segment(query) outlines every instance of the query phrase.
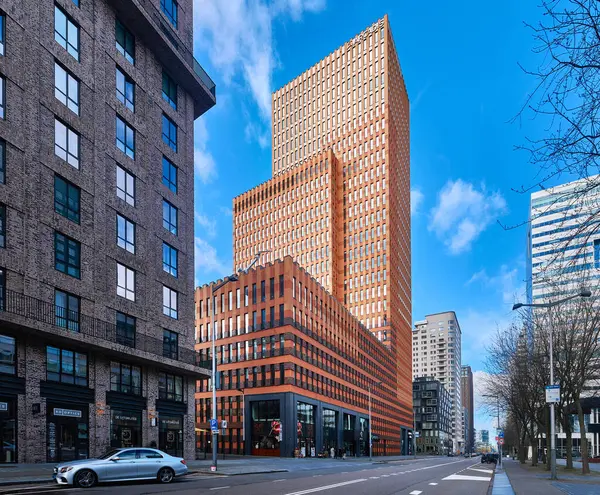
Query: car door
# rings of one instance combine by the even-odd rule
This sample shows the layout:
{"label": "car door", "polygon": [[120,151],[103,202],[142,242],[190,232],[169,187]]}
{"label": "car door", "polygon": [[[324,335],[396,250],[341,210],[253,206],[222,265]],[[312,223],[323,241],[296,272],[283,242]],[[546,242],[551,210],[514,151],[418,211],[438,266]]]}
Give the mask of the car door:
{"label": "car door", "polygon": [[126,449],[121,451],[110,459],[107,467],[106,468],[106,474],[105,481],[115,481],[127,479],[138,479],[138,468],[136,460],[136,449]]}
{"label": "car door", "polygon": [[165,459],[162,454],[157,451],[149,449],[137,449],[137,458],[136,462],[138,467],[138,474],[140,478],[155,478]]}

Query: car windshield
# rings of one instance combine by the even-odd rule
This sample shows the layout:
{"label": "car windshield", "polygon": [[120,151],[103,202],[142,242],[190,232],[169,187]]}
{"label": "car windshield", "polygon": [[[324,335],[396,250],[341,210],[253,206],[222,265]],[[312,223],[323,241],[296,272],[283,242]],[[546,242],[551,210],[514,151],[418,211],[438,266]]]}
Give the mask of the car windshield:
{"label": "car windshield", "polygon": [[109,451],[103,455],[98,458],[101,459],[107,459],[115,455],[121,451],[118,449],[114,449]]}

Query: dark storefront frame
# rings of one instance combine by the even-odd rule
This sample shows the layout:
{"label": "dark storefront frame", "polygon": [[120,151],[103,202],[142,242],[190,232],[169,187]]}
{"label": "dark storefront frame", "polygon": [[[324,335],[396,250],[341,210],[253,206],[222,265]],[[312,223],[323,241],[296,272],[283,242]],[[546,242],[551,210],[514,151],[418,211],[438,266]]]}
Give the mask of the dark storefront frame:
{"label": "dark storefront frame", "polygon": [[18,433],[17,410],[17,397],[0,396],[0,464],[9,463],[16,463],[18,460],[17,456],[18,452]]}
{"label": "dark storefront frame", "polygon": [[281,411],[280,400],[275,399],[269,400],[258,400],[252,401],[250,406],[251,418],[250,441],[252,451],[252,455],[271,456],[281,456],[279,436],[275,434],[276,432],[276,422],[281,422]]}

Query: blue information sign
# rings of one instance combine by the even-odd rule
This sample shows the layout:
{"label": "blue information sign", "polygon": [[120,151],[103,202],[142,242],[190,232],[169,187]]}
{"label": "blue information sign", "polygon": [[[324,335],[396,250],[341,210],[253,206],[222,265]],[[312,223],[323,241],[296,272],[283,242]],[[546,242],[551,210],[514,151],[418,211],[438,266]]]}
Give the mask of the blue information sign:
{"label": "blue information sign", "polygon": [[214,433],[218,433],[218,424],[217,419],[211,419],[210,422],[211,427],[211,431]]}

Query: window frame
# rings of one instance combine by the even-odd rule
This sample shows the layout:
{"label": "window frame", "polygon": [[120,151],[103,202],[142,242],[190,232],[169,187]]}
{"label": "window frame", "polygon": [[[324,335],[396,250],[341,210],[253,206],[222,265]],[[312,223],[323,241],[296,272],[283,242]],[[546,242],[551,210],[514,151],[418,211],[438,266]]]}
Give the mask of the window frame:
{"label": "window frame", "polygon": [[[136,396],[142,396],[142,382],[143,384],[142,367],[134,365],[111,360],[110,365],[110,391],[112,391],[124,394]],[[135,370],[137,370],[139,379],[138,385],[137,387],[133,385],[134,380],[133,379]],[[123,384],[124,378],[128,374],[129,376],[129,385]],[[115,369],[118,365],[119,370],[118,374],[114,373]],[[126,391],[125,387],[129,387],[130,391]],[[129,373],[124,373],[128,369]],[[113,379],[117,377],[117,381]]]}
{"label": "window frame", "polygon": [[179,348],[178,333],[169,329],[163,328],[163,357],[171,359],[178,360],[179,353],[178,350]]}
{"label": "window frame", "polygon": [[[116,49],[127,61],[133,65],[135,65],[135,37],[125,26],[119,19],[115,19],[115,41]],[[118,33],[120,28],[123,33],[123,37],[124,45],[120,44]],[[128,50],[131,49],[131,52]]]}
{"label": "window frame", "polygon": [[[126,108],[132,112],[135,112],[135,83],[129,75],[117,65],[115,75],[116,97]],[[122,76],[123,88],[120,87],[119,82],[119,76]],[[128,89],[131,89],[131,98],[128,97],[129,93]]]}
{"label": "window frame", "polygon": [[[178,319],[178,295],[179,295],[177,291],[163,284],[163,315],[167,316],[174,319]],[[174,307],[173,304],[173,296],[174,298]]]}
{"label": "window frame", "polygon": [[[117,294],[118,296],[130,301],[135,302],[136,298],[136,271],[124,264],[116,261],[117,269],[116,271],[117,275]],[[123,273],[125,278],[124,280],[121,280],[120,274]],[[129,281],[133,282],[132,283],[133,287],[130,287]],[[124,281],[124,285],[120,284]],[[131,281],[130,278],[130,273],[131,275]]]}
{"label": "window frame", "polygon": [[0,74],[0,119],[5,120],[6,118],[6,78],[5,76]]}
{"label": "window frame", "polygon": [[[168,400],[175,402],[185,402],[184,399],[185,396],[184,392],[185,386],[183,375],[177,375],[165,372],[159,371],[158,376],[158,395],[159,399]],[[181,395],[177,395],[177,382],[179,382],[181,393]],[[171,388],[172,392],[169,392],[169,381],[173,382]]]}
{"label": "window frame", "polygon": [[[75,239],[58,231],[55,231],[54,241],[55,261],[55,269],[60,272],[75,278],[81,279],[81,243]],[[61,243],[63,247],[62,251],[64,259],[59,258],[59,246]],[[71,257],[71,250],[75,248],[75,256]]]}
{"label": "window frame", "polygon": [[4,12],[0,12],[0,56],[4,56],[5,55],[6,35],[6,15]]}
{"label": "window frame", "polygon": [[[162,139],[165,144],[175,152],[177,153],[178,128],[174,121],[170,118],[164,113],[162,115]],[[167,127],[167,133],[165,133],[165,124]]]}
{"label": "window frame", "polygon": [[[124,168],[117,163],[116,166],[116,191],[117,197],[121,199],[130,205],[135,207],[136,195],[136,179],[135,175],[131,174],[128,170]],[[121,172],[123,173],[124,181],[124,185],[125,189],[119,188],[119,174]],[[129,189],[129,178],[131,178],[131,182],[132,194]]]}
{"label": "window frame", "polygon": [[[178,3],[174,0],[161,0],[160,2],[161,10],[165,16],[173,26],[177,29],[178,27]],[[170,3],[171,8],[169,11],[166,3]]]}
{"label": "window frame", "polygon": [[162,96],[165,101],[175,110],[177,110],[177,95],[178,89],[177,84],[171,76],[163,69],[162,74]]}
{"label": "window frame", "polygon": [[[66,328],[69,330],[79,332],[81,311],[81,298],[74,294],[59,289],[55,289],[54,306],[55,304],[55,324],[62,328]],[[64,296],[65,302],[65,306],[59,306],[57,302],[59,296]],[[77,311],[71,310],[72,302],[77,302]],[[57,309],[60,308],[65,312],[65,316],[60,316]],[[76,319],[72,318],[72,315],[76,315]],[[64,320],[64,324],[60,323]]]}
{"label": "window frame", "polygon": [[178,250],[169,244],[163,241],[163,270],[178,279]]}
{"label": "window frame", "polygon": [[[80,134],[67,124],[55,117],[55,128],[54,147],[55,155],[70,165],[78,170],[80,169]],[[59,126],[65,129],[64,133],[65,137],[64,148],[62,143],[57,143],[59,134],[58,132]],[[75,139],[76,143],[71,143],[71,139]],[[75,150],[71,150],[72,145],[75,145]],[[57,153],[57,149],[61,150],[61,154]]]}
{"label": "window frame", "polygon": [[[123,118],[118,114],[116,114],[115,127],[116,145],[117,149],[133,160],[135,160],[136,134],[136,130]],[[122,141],[120,138],[120,128],[119,123],[122,127],[123,131]],[[129,139],[131,136],[131,143],[129,143]]]}
{"label": "window frame", "polygon": [[[168,201],[163,198],[163,227],[172,234],[178,236],[178,208]],[[175,222],[173,225],[172,221],[173,211],[175,212]],[[168,214],[168,219],[165,219],[165,210]],[[164,209],[167,208],[167,210]]]}
{"label": "window frame", "polygon": [[[9,355],[8,356],[12,357],[12,361],[8,360],[4,361],[0,360],[0,376],[5,375],[17,375],[17,341],[15,337],[8,335],[0,334],[0,348],[5,349],[9,348],[9,352],[0,352],[0,357]],[[12,366],[12,371],[3,371],[11,368]],[[12,346],[12,354],[10,349]]]}
{"label": "window frame", "polygon": [[[68,54],[72,56],[75,60],[79,61],[80,49],[80,26],[74,22],[74,20],[61,8],[55,4],[54,19],[54,38],[57,43],[66,50]],[[57,27],[59,18],[56,13],[60,13],[65,19],[65,31],[64,35],[58,31]],[[74,40],[70,40],[69,24],[72,26],[76,33],[76,44],[71,43]]]}
{"label": "window frame", "polygon": [[[136,317],[130,315],[116,310],[115,320],[116,334],[116,340],[118,344],[133,348],[135,348],[137,329],[137,321]],[[132,335],[128,334],[132,333]]]}
{"label": "window frame", "polygon": [[[80,80],[66,68],[55,59],[55,79],[54,84],[55,94],[55,98],[76,115],[80,115]],[[65,90],[60,89],[57,84],[58,79],[64,75],[64,82]],[[71,92],[71,81],[75,83],[75,88]],[[75,96],[71,94],[75,92]]]}
{"label": "window frame", "polygon": [[0,184],[6,184],[6,148],[7,148],[5,140],[0,138]]}
{"label": "window frame", "polygon": [[[136,250],[136,224],[123,215],[118,212],[116,214],[116,242],[117,246],[121,248],[130,253],[135,254]],[[125,237],[121,237],[121,221],[123,222],[124,232]],[[132,239],[130,239],[130,231],[129,227],[131,224],[132,230]]]}
{"label": "window frame", "polygon": [[[62,216],[80,225],[81,209],[81,189],[77,186],[59,175],[55,173],[54,180],[54,210]],[[57,184],[62,182],[64,184],[64,196],[65,200],[64,203],[60,202],[58,198],[57,191],[59,191]],[[77,196],[76,201],[72,196],[72,192],[75,192]],[[76,209],[71,207],[76,203]],[[63,194],[61,190],[59,194]]]}
{"label": "window frame", "polygon": [[178,174],[178,168],[173,162],[163,155],[162,168],[163,173],[162,177],[162,181],[165,186],[174,193],[177,194]]}
{"label": "window frame", "polygon": [[[85,353],[81,353],[70,349],[48,345],[46,347],[46,380],[57,383],[64,383],[84,387],[88,387],[89,381],[89,356]],[[49,367],[50,363],[50,349],[58,351],[58,371],[50,371]],[[81,369],[77,364],[78,358],[83,359],[85,366],[85,376],[76,372]],[[69,364],[63,363],[68,352],[72,355]],[[72,381],[64,379],[63,376],[72,376]],[[66,373],[65,370],[72,369],[73,373]],[[57,379],[53,378],[56,374]]]}
{"label": "window frame", "polygon": [[0,248],[6,248],[7,222],[7,208],[4,203],[0,203]]}

